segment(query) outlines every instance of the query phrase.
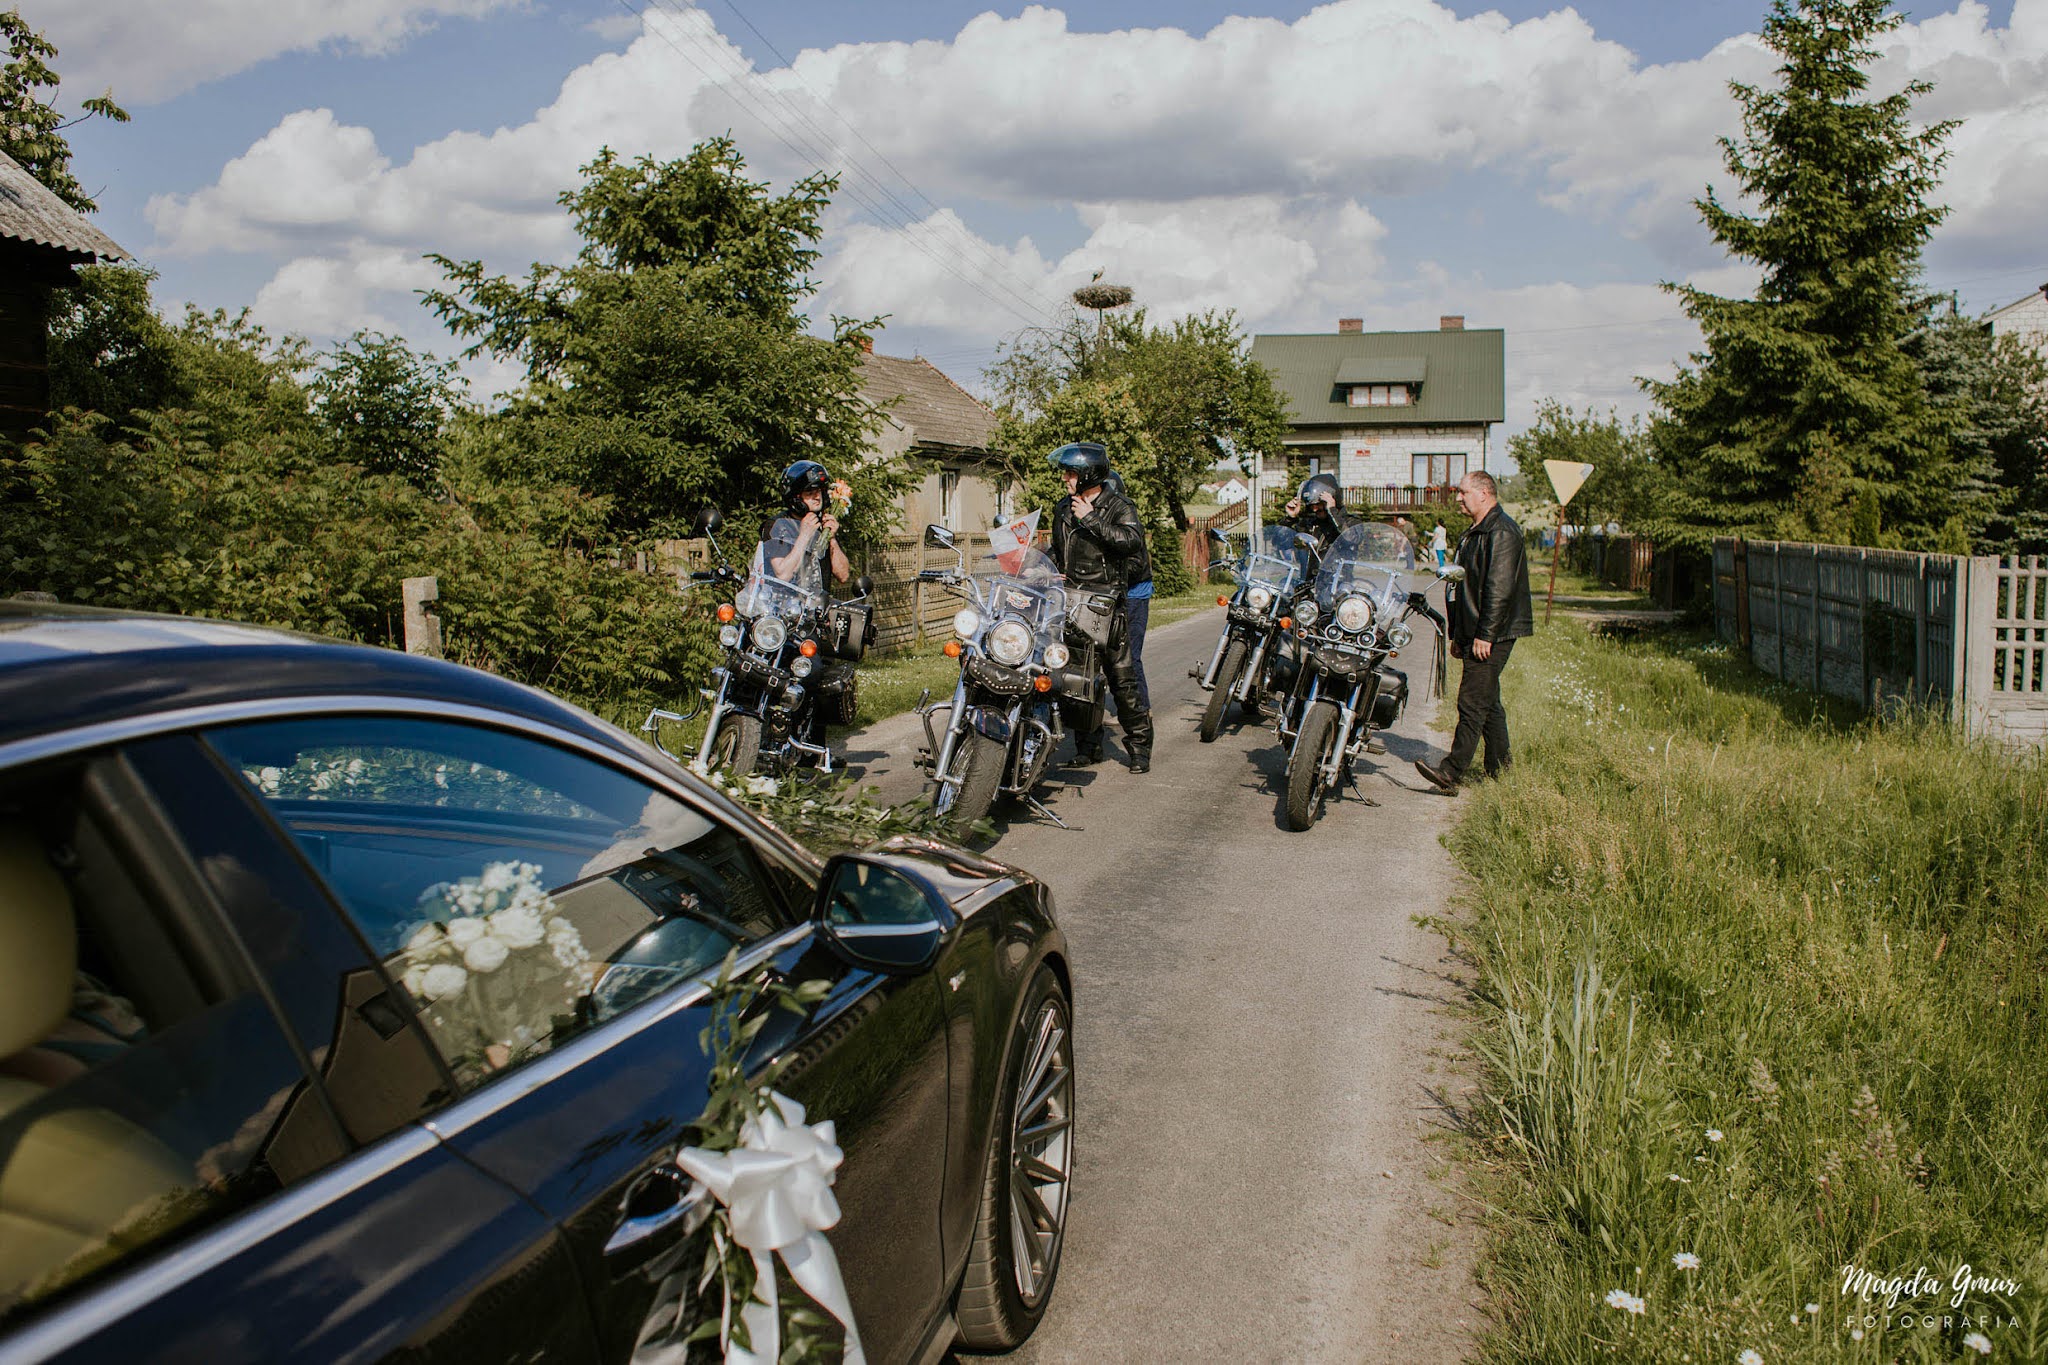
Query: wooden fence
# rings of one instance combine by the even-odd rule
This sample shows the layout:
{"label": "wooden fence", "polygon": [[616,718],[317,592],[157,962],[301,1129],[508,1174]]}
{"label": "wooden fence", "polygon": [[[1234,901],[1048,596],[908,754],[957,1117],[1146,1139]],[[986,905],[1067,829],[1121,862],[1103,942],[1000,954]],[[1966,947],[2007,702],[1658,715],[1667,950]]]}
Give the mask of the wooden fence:
{"label": "wooden fence", "polygon": [[1897,698],[1942,707],[1974,733],[2038,744],[2048,742],[2048,563],[2037,557],[2011,560],[1920,554],[1848,547],[1720,539],[1714,545],[1714,608],[1717,634],[1765,671],[1794,684],[1876,709]]}

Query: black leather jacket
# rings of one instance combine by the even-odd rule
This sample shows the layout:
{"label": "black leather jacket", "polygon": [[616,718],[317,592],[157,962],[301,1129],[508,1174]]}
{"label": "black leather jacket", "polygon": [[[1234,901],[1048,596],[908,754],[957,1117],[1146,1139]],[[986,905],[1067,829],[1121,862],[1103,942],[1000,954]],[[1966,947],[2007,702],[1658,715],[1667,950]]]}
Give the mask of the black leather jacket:
{"label": "black leather jacket", "polygon": [[1094,592],[1121,595],[1134,580],[1130,579],[1131,560],[1145,551],[1145,533],[1137,509],[1129,500],[1106,489],[1098,494],[1087,517],[1075,517],[1072,496],[1064,497],[1057,505],[1053,519],[1051,556],[1071,587]]}
{"label": "black leather jacket", "polygon": [[1450,624],[1452,638],[1461,645],[1480,638],[1490,642],[1521,638],[1533,634],[1533,609],[1525,544],[1520,528],[1497,503],[1482,520],[1471,527],[1460,540],[1455,561],[1466,569],[1466,579],[1456,587]]}
{"label": "black leather jacket", "polygon": [[1339,506],[1332,509],[1328,517],[1313,516],[1306,511],[1296,515],[1289,523],[1293,529],[1314,536],[1318,542],[1319,552],[1326,552],[1331,544],[1347,529],[1357,524],[1360,519]]}

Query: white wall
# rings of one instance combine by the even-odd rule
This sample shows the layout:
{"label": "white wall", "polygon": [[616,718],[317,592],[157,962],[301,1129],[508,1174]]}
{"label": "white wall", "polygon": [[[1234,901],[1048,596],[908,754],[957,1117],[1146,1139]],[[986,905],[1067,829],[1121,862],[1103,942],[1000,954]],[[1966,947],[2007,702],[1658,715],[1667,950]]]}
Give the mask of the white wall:
{"label": "white wall", "polygon": [[[1486,423],[1467,426],[1409,427],[1341,430],[1335,438],[1339,447],[1339,481],[1346,489],[1372,485],[1406,485],[1414,481],[1413,456],[1436,454],[1463,454],[1466,458],[1465,470],[1491,469],[1490,432]],[[1323,434],[1317,441],[1327,444],[1330,438]]]}

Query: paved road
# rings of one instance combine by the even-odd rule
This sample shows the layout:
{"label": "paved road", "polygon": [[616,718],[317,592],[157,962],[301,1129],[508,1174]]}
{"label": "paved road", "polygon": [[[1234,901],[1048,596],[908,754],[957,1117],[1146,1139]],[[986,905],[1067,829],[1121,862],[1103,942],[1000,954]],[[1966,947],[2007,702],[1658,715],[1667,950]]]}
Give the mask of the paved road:
{"label": "paved road", "polygon": [[[1186,674],[1211,651],[1222,614],[1213,611],[1152,633],[1146,660],[1159,731],[1152,773],[1140,777],[1113,763],[1058,773],[1045,800],[1071,830],[1004,806],[995,855],[1032,870],[1051,884],[1075,958],[1079,1152],[1073,1217],[1054,1307],[1016,1361],[1415,1361],[1459,1358],[1480,1324],[1469,1267],[1477,1234],[1441,1151],[1427,1140],[1449,1124],[1441,1099],[1464,1099],[1453,1061],[1459,1030],[1446,1008],[1461,994],[1466,969],[1409,916],[1440,909],[1455,872],[1438,839],[1457,805],[1425,788],[1409,761],[1441,753],[1443,737],[1427,731],[1426,665],[1407,665],[1418,697],[1361,787],[1381,805],[1345,798],[1311,832],[1288,832],[1282,813],[1283,753],[1270,727],[1229,729],[1207,746],[1195,734],[1202,694]],[[892,799],[916,791],[914,718],[896,717],[852,738],[849,757]]]}

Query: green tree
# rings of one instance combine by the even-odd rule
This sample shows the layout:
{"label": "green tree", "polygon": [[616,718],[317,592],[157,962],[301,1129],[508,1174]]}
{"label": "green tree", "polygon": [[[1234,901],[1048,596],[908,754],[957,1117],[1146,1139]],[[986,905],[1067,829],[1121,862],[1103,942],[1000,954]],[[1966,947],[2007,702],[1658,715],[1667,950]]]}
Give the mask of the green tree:
{"label": "green tree", "polygon": [[1539,502],[1554,503],[1555,495],[1544,462],[1551,460],[1594,464],[1594,471],[1574,497],[1569,509],[1572,522],[1587,526],[1618,522],[1631,531],[1644,529],[1658,518],[1666,497],[1665,471],[1654,462],[1649,434],[1639,417],[1625,424],[1611,408],[1603,419],[1589,410],[1582,414],[1553,398],[1539,403],[1537,420],[1531,427],[1510,437],[1507,445],[1525,495]]}
{"label": "green tree", "polygon": [[1677,483],[1664,530],[1665,537],[1700,546],[1716,534],[1776,534],[1818,499],[1876,508],[1882,536],[1918,543],[1934,538],[1972,497],[1935,425],[1905,340],[1921,318],[1914,291],[1923,243],[1946,211],[1929,203],[1954,123],[1913,127],[1912,104],[1932,87],[1920,81],[1880,100],[1864,97],[1877,40],[1903,22],[1882,0],[1774,0],[1762,37],[1783,59],[1776,88],[1730,84],[1743,109],[1743,136],[1721,141],[1726,164],[1756,211],[1750,215],[1724,204],[1711,189],[1696,203],[1711,233],[1733,256],[1759,265],[1763,276],[1753,299],[1726,299],[1687,285],[1667,284],[1704,332],[1706,348],[1670,382],[1646,382],[1661,412],[1653,430],[1659,460],[1673,469]]}
{"label": "green tree", "polygon": [[437,483],[443,448],[443,429],[460,402],[454,363],[413,351],[402,339],[371,331],[361,331],[326,354],[311,387],[314,411],[340,459],[374,473],[397,474],[421,489],[433,490]]}
{"label": "green tree", "polygon": [[[819,459],[856,488],[848,532],[855,540],[876,538],[891,524],[895,494],[915,477],[903,464],[861,463],[881,418],[859,393],[859,348],[808,337],[799,305],[816,289],[805,273],[815,262],[821,215],[836,181],[808,176],[780,197],[745,177],[745,162],[729,137],[701,143],[681,160],[621,162],[608,148],[583,170],[584,182],[560,197],[584,241],[578,259],[568,267],[537,263],[523,282],[485,274],[480,264],[435,256],[449,283],[425,300],[458,335],[473,339],[468,356],[485,352],[523,362],[529,382],[509,413],[523,457],[542,481],[567,482],[609,499],[611,527],[617,533],[676,532],[707,501],[739,514],[761,514],[776,502],[779,472],[794,459]],[[834,318],[837,341],[853,342],[879,323]]]}
{"label": "green tree", "polygon": [[98,207],[70,171],[71,150],[63,131],[90,117],[103,117],[115,122],[128,122],[131,116],[114,102],[111,90],[82,102],[80,114],[67,120],[56,106],[55,97],[61,79],[48,63],[58,55],[58,49],[26,23],[17,8],[0,13],[0,33],[7,42],[8,60],[0,70],[0,149],[71,207],[82,213],[91,213]]}
{"label": "green tree", "polygon": [[1958,479],[1965,480],[1966,512],[1957,514],[1939,548],[1965,553],[1974,545],[2016,553],[2039,553],[2048,547],[2048,361],[2017,337],[1994,337],[1988,324],[1962,316],[1952,300],[1944,300],[1909,342]]}
{"label": "green tree", "polygon": [[120,425],[129,425],[140,412],[190,404],[190,386],[181,378],[179,339],[157,312],[149,292],[156,272],[127,264],[93,264],[77,268],[74,287],[53,291],[48,337],[52,409],[72,407],[104,415]]}

